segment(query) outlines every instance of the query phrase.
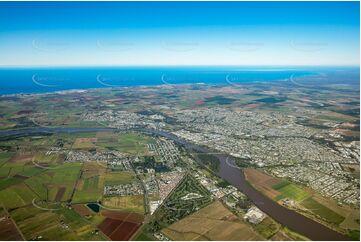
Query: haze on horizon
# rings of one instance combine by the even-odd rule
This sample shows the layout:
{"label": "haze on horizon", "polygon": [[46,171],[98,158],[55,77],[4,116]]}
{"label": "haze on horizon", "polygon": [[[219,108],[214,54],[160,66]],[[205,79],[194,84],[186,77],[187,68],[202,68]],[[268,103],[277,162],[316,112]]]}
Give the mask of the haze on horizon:
{"label": "haze on horizon", "polygon": [[89,66],[148,65],[320,65],[359,65],[360,40],[359,23],[359,2],[0,2],[0,66]]}

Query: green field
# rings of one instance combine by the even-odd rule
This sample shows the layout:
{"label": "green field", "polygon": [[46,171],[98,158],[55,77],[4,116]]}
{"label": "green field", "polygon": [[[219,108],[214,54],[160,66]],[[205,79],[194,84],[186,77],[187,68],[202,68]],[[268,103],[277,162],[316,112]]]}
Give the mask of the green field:
{"label": "green field", "polygon": [[14,208],[30,204],[34,198],[38,198],[38,196],[23,183],[19,183],[21,184],[14,185],[5,189],[0,191],[0,203],[4,205],[7,208]]}
{"label": "green field", "polygon": [[142,195],[133,195],[129,196],[120,196],[104,197],[102,200],[102,205],[108,208],[113,208],[120,209],[125,211],[134,212],[142,214],[144,214],[144,196]]}
{"label": "green field", "polygon": [[102,149],[105,150],[117,150],[119,145],[119,135],[118,133],[108,132],[99,132],[96,134],[97,140],[97,147]]}
{"label": "green field", "polygon": [[23,179],[15,177],[10,177],[8,178],[4,178],[0,180],[0,190],[2,190],[13,185],[21,183],[23,180]]}
{"label": "green field", "polygon": [[82,167],[82,175],[78,181],[76,189],[73,198],[72,202],[77,203],[81,203],[96,202],[102,197],[103,193],[104,183],[104,179],[106,171],[105,167],[101,166],[95,162],[86,162]]}
{"label": "green field", "polygon": [[30,204],[34,198],[37,200],[47,200],[54,201],[60,189],[64,189],[64,193],[60,198],[62,202],[70,199],[75,183],[78,178],[81,166],[81,163],[67,163],[58,167],[57,169],[47,170],[29,166],[22,166],[22,164],[14,163],[8,163],[14,167],[19,167],[15,170],[21,171],[23,173],[16,172],[16,174],[25,174],[29,175],[34,174],[30,177],[15,176],[0,180],[0,203],[3,203],[6,208],[14,208]]}
{"label": "green field", "polygon": [[80,163],[64,163],[66,164],[60,166],[56,169],[51,172],[50,174],[52,175],[51,184],[48,185],[49,189],[49,200],[55,200],[55,197],[60,187],[65,187],[65,192],[60,201],[64,201],[70,199],[76,182],[78,179],[80,171],[82,164]]}
{"label": "green field", "polygon": [[46,155],[46,154],[42,152],[38,152],[33,158],[33,163],[40,165],[38,166],[49,167],[56,167],[63,163],[64,161],[64,157],[61,155],[56,154]]}
{"label": "green field", "polygon": [[266,217],[261,223],[254,225],[255,230],[260,234],[267,239],[269,239],[280,229],[280,225],[274,221],[274,220],[269,217]]}
{"label": "green field", "polygon": [[24,171],[24,164],[25,163],[7,162],[1,166],[0,171],[0,175],[2,176],[6,176],[10,177],[15,175]]}
{"label": "green field", "polygon": [[24,235],[26,239],[31,240],[72,240],[105,240],[95,232],[95,227],[78,215],[75,211],[63,208],[54,212],[44,211],[34,207],[29,207],[25,208],[20,208],[11,212],[11,215]]}
{"label": "green field", "polygon": [[24,165],[23,171],[19,172],[18,175],[27,177],[31,177],[41,173],[44,172],[44,169],[30,165],[26,165],[25,167]]}
{"label": "green field", "polygon": [[84,189],[86,190],[90,190],[98,187],[99,180],[99,176],[94,176],[92,177],[86,178],[84,182]]}
{"label": "green field", "polygon": [[358,230],[350,230],[348,234],[351,239],[357,241],[361,240],[360,239],[360,231]]}
{"label": "green field", "polygon": [[297,233],[286,227],[283,227],[282,230],[287,236],[293,240],[298,241],[309,241],[311,240],[306,237],[298,233]]}
{"label": "green field", "polygon": [[37,174],[42,172],[44,170],[43,169],[36,167],[32,164],[26,164],[22,162],[17,163],[13,162],[9,162],[4,164],[0,167],[0,177],[11,177],[17,175],[28,177],[30,177]]}
{"label": "green field", "polygon": [[97,145],[100,149],[116,150],[129,154],[133,154],[134,155],[139,153],[143,153],[147,152],[147,148],[146,144],[154,142],[152,138],[140,134],[134,133],[113,133],[107,132],[109,133],[103,133],[99,132],[96,136],[98,138]]}
{"label": "green field", "polygon": [[98,175],[87,178],[82,178],[82,183],[83,181],[82,187],[78,186],[76,190],[72,201],[75,203],[80,203],[80,202],[84,203],[91,202],[95,202],[99,200],[102,196],[103,192],[103,187],[102,183],[99,182],[99,177]]}
{"label": "green field", "polygon": [[273,189],[278,190],[290,184],[291,183],[287,181],[283,181],[281,182],[276,184],[272,186]]}
{"label": "green field", "polygon": [[317,215],[323,219],[331,223],[338,225],[342,222],[345,218],[340,215],[336,213],[332,210],[324,206],[316,201],[312,198],[308,198],[301,202],[304,207],[312,211],[312,213],[316,214]]}
{"label": "green field", "polygon": [[213,171],[216,172],[219,170],[220,162],[217,158],[212,155],[207,154],[203,153],[198,153],[193,155],[196,160],[201,164]]}
{"label": "green field", "polygon": [[9,176],[10,168],[5,166],[6,167],[2,166],[0,168],[0,177],[7,177]]}
{"label": "green field", "polygon": [[117,151],[118,150],[122,152],[132,154],[136,154],[140,153],[142,154],[147,153],[148,149],[147,148],[147,144],[152,143],[154,143],[154,139],[150,137],[135,133],[124,133],[119,135]]}
{"label": "green field", "polygon": [[0,165],[1,165],[12,157],[14,154],[13,152],[1,152],[0,155]]}
{"label": "green field", "polygon": [[286,182],[282,182],[279,184],[277,184],[273,186],[274,189],[282,193],[276,197],[275,200],[277,200],[277,201],[284,198],[288,198],[297,201],[301,201],[305,199],[311,195],[298,186],[294,184],[291,184]]}
{"label": "green field", "polygon": [[40,199],[44,200],[48,200],[48,190],[47,186],[51,181],[51,176],[49,176],[49,175],[45,173],[37,176],[34,176],[26,180],[25,182],[28,186],[30,188],[37,194]]}
{"label": "green field", "polygon": [[81,191],[77,190],[74,195],[73,199],[72,200],[73,203],[81,203],[94,202],[98,201],[101,197],[102,196],[102,192],[101,191],[97,192],[99,191],[92,192],[94,191]]}
{"label": "green field", "polygon": [[133,240],[136,241],[154,241],[158,240],[153,236],[154,227],[153,229],[152,224],[144,224],[138,232],[134,237]]}
{"label": "green field", "polygon": [[136,179],[135,174],[131,172],[123,171],[121,172],[108,172],[104,174],[104,184],[107,185],[113,185],[126,184],[130,183]]}
{"label": "green field", "polygon": [[156,239],[152,237],[149,234],[141,232],[140,234],[139,232],[139,234],[135,236],[134,240],[137,241],[152,241]]}
{"label": "green field", "polygon": [[92,164],[87,164],[83,169],[83,175],[79,181],[72,201],[75,203],[82,203],[95,202],[103,197],[103,193],[104,185],[112,185],[127,184],[132,183],[136,178],[135,173],[126,171],[114,172],[105,169],[105,168],[94,163]]}

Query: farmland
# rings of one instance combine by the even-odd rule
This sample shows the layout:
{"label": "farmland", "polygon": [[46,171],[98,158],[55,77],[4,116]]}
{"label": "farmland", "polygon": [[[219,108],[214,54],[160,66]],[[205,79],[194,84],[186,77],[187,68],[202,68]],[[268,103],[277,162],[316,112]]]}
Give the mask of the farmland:
{"label": "farmland", "polygon": [[[334,235],[334,230],[357,239],[359,227],[357,188],[359,181],[359,165],[355,162],[359,144],[354,138],[360,133],[356,115],[342,114],[336,115],[334,109],[347,112],[353,97],[342,99],[332,95],[330,103],[327,96],[336,89],[328,89],[317,99],[326,106],[324,111],[309,99],[314,93],[297,90],[282,82],[277,82],[277,86],[252,85],[239,89],[226,85],[216,86],[200,85],[156,87],[147,87],[88,90],[84,92],[55,93],[14,97],[1,97],[0,123],[15,129],[22,134],[5,135],[0,142],[0,203],[10,215],[10,220],[5,220],[3,236],[8,236],[12,219],[27,240],[55,239],[77,240],[132,239],[138,240],[189,239],[250,240],[305,239],[279,223],[288,224],[296,231],[302,231],[303,223],[292,223],[306,220],[316,228],[322,224],[329,228],[323,235]],[[236,156],[235,165],[241,166],[248,182],[239,174],[239,170],[219,157]],[[269,198],[260,202],[247,189],[249,184]],[[316,187],[337,191],[338,198],[332,199]],[[302,180],[314,178],[320,178],[314,188]],[[290,216],[283,220],[276,211],[283,211]],[[338,107],[336,102],[345,102],[344,107]],[[281,210],[267,208],[268,203]],[[180,147],[178,142],[187,144]]]}
{"label": "farmland", "polygon": [[94,214],[86,205],[82,204],[76,204],[72,205],[72,207],[79,215],[83,217],[87,217],[92,215]]}
{"label": "farmland", "polygon": [[[333,200],[323,198],[321,195],[309,189],[305,189],[301,186],[290,182],[286,180],[282,180],[277,178],[274,178],[258,170],[250,168],[244,170],[248,181],[257,189],[266,195],[279,203],[284,204],[283,199],[289,199],[295,202],[292,206],[286,204],[289,208],[294,209],[311,217],[321,221],[326,224],[345,233],[356,230],[359,226],[359,223],[357,219],[354,215],[359,213],[359,210],[348,206],[340,206]],[[262,228],[262,223],[257,227]],[[266,233],[264,237],[268,237]]]}
{"label": "farmland", "polygon": [[82,203],[91,202],[96,202],[101,196],[102,198],[103,191],[104,179],[100,179],[106,171],[104,167],[99,165],[95,162],[88,162],[83,165],[82,172],[77,184],[73,199],[73,203],[77,203],[84,202]]}
{"label": "farmland", "polygon": [[144,155],[148,153],[149,152],[147,148],[146,144],[152,143],[154,142],[152,138],[140,134],[132,133],[122,133],[124,134],[120,134],[118,142],[117,149],[122,152],[130,154],[140,154]]}
{"label": "farmland", "polygon": [[284,181],[280,179],[272,177],[261,171],[256,169],[250,168],[244,169],[247,180],[257,189],[262,192],[269,197],[277,201],[287,197],[296,201],[301,201],[310,196],[310,194],[298,186],[287,181]]}
{"label": "farmland", "polygon": [[23,183],[22,183],[7,188],[1,191],[0,192],[0,200],[4,206],[8,209],[13,208],[20,207],[31,203],[32,200],[38,196],[33,192]]}
{"label": "farmland", "polygon": [[275,190],[280,192],[281,194],[276,197],[275,200],[279,200],[283,198],[288,198],[292,199],[296,201],[301,201],[305,199],[310,196],[310,195],[301,188],[293,184],[289,184],[288,182],[282,182],[278,184],[275,184],[273,187]]}
{"label": "farmland", "polygon": [[129,240],[130,238],[136,231],[142,223],[144,219],[142,215],[138,213],[114,211],[106,210],[102,210],[101,214],[105,219],[97,227],[109,238],[113,240]]}
{"label": "farmland", "polygon": [[102,205],[105,207],[113,209],[113,208],[117,209],[121,209],[127,211],[140,213],[144,213],[144,197],[141,195],[135,195],[133,196],[112,197],[107,197],[102,200]]}
{"label": "farmland", "polygon": [[345,219],[344,217],[338,214],[332,210],[324,206],[316,201],[312,198],[307,198],[306,200],[302,201],[302,205],[306,208],[313,211],[313,213],[325,220],[331,223],[338,225]]}
{"label": "farmland", "polygon": [[274,220],[269,217],[268,217],[261,222],[261,223],[254,225],[255,230],[266,239],[269,239],[276,234],[279,230],[281,226],[274,221]]}
{"label": "farmland", "polygon": [[68,163],[59,167],[55,170],[53,171],[52,176],[51,183],[47,186],[50,188],[49,191],[49,199],[52,200],[63,201],[70,200],[72,195],[73,190],[77,180],[80,174],[81,164],[77,163]]}
{"label": "farmland", "polygon": [[281,181],[280,179],[274,178],[256,169],[248,168],[249,169],[244,169],[244,172],[248,181],[257,189],[265,194],[271,198],[274,198],[281,194],[280,193],[280,192],[274,189],[272,186],[280,183]]}
{"label": "farmland", "polygon": [[118,240],[129,240],[132,235],[139,228],[140,224],[130,222],[122,220],[107,218],[97,227],[103,232],[106,236],[112,240],[120,241]]}
{"label": "farmland", "polygon": [[11,218],[8,215],[6,210],[5,212],[5,209],[0,208],[0,240],[4,241],[15,240],[20,241],[18,240],[23,240],[22,234],[20,234]]}
{"label": "farmland", "polygon": [[[108,168],[102,160],[95,160],[86,162],[70,161],[65,160],[67,153],[58,152],[65,147],[75,152],[91,152],[97,149],[106,152],[111,142],[121,149],[132,147],[132,151],[141,151],[146,148],[145,143],[153,141],[149,138],[144,140],[142,135],[132,134],[101,133],[63,134],[56,134],[50,138],[40,137],[29,143],[29,138],[22,138],[17,142],[22,151],[12,152],[0,152],[0,203],[10,211],[10,215],[23,234],[26,239],[47,240],[102,240],[110,238],[128,238],[135,232],[144,219],[138,216],[144,214],[144,199],[143,195],[135,196],[121,196],[103,197],[104,185],[115,185],[128,184],[138,180],[132,170],[124,171],[114,171]],[[122,219],[112,217],[106,212],[107,207],[123,211],[138,212],[129,217],[136,221],[125,222],[112,235],[99,232],[96,226],[110,220],[123,221]],[[1,224],[0,236],[4,239],[22,239],[14,226],[11,219],[2,219]],[[102,204],[102,212],[96,213],[89,209],[85,204],[98,202]],[[124,237],[120,236],[130,229],[135,230]],[[47,151],[51,145],[56,152]],[[133,141],[137,142],[135,147]]]}
{"label": "farmland", "polygon": [[95,232],[95,228],[89,223],[83,220],[75,211],[63,208],[54,212],[46,211],[33,207],[26,207],[17,209],[11,212],[11,215],[26,238],[30,240],[32,239],[55,240],[77,240],[81,239],[94,240],[100,240],[103,238]]}
{"label": "farmland", "polygon": [[110,172],[110,171],[104,174],[98,179],[103,180],[104,180],[105,185],[109,185],[124,184],[130,183],[136,179],[135,176],[136,175],[132,172]]}
{"label": "farmland", "polygon": [[254,232],[251,227],[240,220],[240,219],[227,209],[219,202],[215,202],[207,206],[177,222],[163,229],[162,231],[165,235],[173,240],[263,240],[261,236]]}

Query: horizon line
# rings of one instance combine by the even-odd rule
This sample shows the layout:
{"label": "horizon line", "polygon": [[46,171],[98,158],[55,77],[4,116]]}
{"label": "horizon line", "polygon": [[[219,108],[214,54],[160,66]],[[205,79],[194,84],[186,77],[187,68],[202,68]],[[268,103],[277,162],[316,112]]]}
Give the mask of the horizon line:
{"label": "horizon line", "polygon": [[286,65],[288,64],[282,65],[283,64],[275,65],[267,65],[263,64],[257,65],[226,65],[222,64],[218,65],[214,64],[210,65],[158,65],[146,65],[140,64],[142,65],[0,65],[0,68],[64,68],[97,67],[134,67],[145,67],[149,68],[166,67],[297,67],[349,67],[360,68],[360,64],[349,64],[347,65],[343,64],[323,65],[325,64],[315,65]]}

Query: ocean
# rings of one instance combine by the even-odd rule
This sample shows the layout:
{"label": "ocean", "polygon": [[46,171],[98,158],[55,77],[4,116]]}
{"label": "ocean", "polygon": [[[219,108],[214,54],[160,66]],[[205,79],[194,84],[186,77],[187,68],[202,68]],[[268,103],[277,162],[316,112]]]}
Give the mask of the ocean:
{"label": "ocean", "polygon": [[316,75],[320,72],[316,69],[298,68],[262,67],[215,67],[210,67],[75,67],[21,68],[0,68],[0,94],[35,93],[41,93],[77,89],[101,88],[110,87],[119,87],[142,86],[172,84],[234,84],[250,82],[262,82],[284,80],[288,79],[292,76],[297,77],[312,75]]}

